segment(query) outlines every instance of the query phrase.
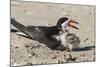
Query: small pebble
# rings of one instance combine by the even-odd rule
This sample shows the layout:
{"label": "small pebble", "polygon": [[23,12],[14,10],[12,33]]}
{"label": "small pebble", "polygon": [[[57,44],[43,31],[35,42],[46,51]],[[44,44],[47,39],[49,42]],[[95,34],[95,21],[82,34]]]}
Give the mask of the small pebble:
{"label": "small pebble", "polygon": [[25,65],[30,65],[28,66],[32,65],[34,65],[30,62]]}
{"label": "small pebble", "polygon": [[90,15],[93,13],[89,12],[89,16]]}
{"label": "small pebble", "polygon": [[20,48],[17,46],[15,46],[15,48]]}
{"label": "small pebble", "polygon": [[32,52],[31,51],[32,56],[36,55],[36,53]]}
{"label": "small pebble", "polygon": [[56,60],[58,61],[58,65],[59,64],[62,62],[60,60]]}
{"label": "small pebble", "polygon": [[85,57],[85,54],[81,55],[84,57]]}
{"label": "small pebble", "polygon": [[25,46],[23,46],[27,48],[31,46],[27,45]]}
{"label": "small pebble", "polygon": [[58,56],[53,56],[52,59],[56,59],[57,57]]}

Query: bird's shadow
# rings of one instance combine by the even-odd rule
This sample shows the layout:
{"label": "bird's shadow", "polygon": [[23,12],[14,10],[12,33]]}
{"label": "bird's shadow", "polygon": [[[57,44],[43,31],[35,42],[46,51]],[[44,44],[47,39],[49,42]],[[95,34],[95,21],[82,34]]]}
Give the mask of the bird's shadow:
{"label": "bird's shadow", "polygon": [[92,49],[96,47],[94,46],[87,46],[85,47],[80,47],[76,49],[73,49],[73,51],[87,51]]}

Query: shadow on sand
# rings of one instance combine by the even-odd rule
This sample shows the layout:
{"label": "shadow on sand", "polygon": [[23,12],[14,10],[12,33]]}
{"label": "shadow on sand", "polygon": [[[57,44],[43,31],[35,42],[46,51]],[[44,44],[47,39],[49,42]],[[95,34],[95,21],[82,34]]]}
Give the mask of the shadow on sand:
{"label": "shadow on sand", "polygon": [[72,50],[74,51],[87,51],[92,49],[96,47],[94,46],[88,46],[86,47],[82,47],[75,49]]}

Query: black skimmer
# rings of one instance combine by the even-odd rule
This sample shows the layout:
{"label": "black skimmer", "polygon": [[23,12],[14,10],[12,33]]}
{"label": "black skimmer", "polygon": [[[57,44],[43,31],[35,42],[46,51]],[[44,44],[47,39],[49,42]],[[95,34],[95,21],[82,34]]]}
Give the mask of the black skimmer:
{"label": "black skimmer", "polygon": [[[60,32],[68,31],[67,28],[67,27],[71,27],[77,29],[77,30],[80,29],[75,26],[74,27],[74,23],[78,24],[79,23],[75,21],[66,17],[61,17],[63,18],[60,18],[55,26],[48,27],[46,26],[27,26],[27,27],[19,23],[19,22],[12,18],[11,20],[11,24],[15,26],[17,28],[22,32],[26,35],[25,36],[34,40],[36,40],[36,39],[40,42],[44,42],[40,40],[44,40],[40,38],[46,37],[45,38],[50,41],[51,44],[52,41],[53,45],[48,43],[45,42],[45,43],[50,45],[47,45],[49,48],[54,49],[58,46],[60,45],[61,41],[59,38]],[[22,35],[21,33],[20,35]]]}

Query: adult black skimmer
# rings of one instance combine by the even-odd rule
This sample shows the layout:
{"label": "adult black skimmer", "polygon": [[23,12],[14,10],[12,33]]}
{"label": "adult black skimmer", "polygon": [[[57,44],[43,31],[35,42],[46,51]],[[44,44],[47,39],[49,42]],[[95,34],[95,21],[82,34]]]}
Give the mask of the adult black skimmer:
{"label": "adult black skimmer", "polygon": [[44,39],[40,39],[44,37],[51,42],[49,43],[51,43],[52,41],[53,45],[48,43],[45,42],[43,43],[50,44],[48,45],[47,46],[52,49],[55,49],[55,47],[59,46],[61,42],[58,37],[58,39],[56,38],[55,37],[55,36],[59,36],[60,35],[60,31],[61,32],[67,31],[67,27],[71,27],[77,29],[77,30],[80,29],[73,25],[75,24],[73,23],[77,24],[79,23],[71,19],[66,17],[61,17],[63,18],[60,18],[55,26],[48,27],[46,26],[27,26],[27,27],[19,23],[19,22],[12,18],[11,20],[11,24],[13,25],[26,35],[26,37],[30,38],[34,40],[36,40],[36,39],[40,42],[44,42],[42,41],[40,41]]}

